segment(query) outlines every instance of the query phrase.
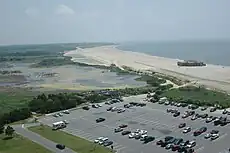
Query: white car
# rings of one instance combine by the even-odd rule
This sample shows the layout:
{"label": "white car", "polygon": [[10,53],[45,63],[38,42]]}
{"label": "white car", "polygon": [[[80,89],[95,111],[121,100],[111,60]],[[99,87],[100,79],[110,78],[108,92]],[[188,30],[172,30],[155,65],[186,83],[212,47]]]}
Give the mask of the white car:
{"label": "white car", "polygon": [[64,115],[61,113],[56,114],[60,116],[60,117]]}
{"label": "white car", "polygon": [[218,138],[219,136],[219,134],[212,134],[211,136],[211,140],[214,140]]}
{"label": "white car", "polygon": [[55,117],[59,117],[59,115],[57,114],[52,115]]}
{"label": "white car", "polygon": [[140,133],[142,135],[147,134],[147,131],[145,130],[140,130],[139,134]]}
{"label": "white car", "polygon": [[111,110],[112,112],[117,111],[117,108],[115,107],[114,106]]}
{"label": "white car", "polygon": [[129,138],[134,138],[136,134],[137,133],[131,133],[130,135],[129,133]]}
{"label": "white car", "polygon": [[186,127],[185,129],[184,127],[183,133],[187,133],[191,131],[191,128],[190,127]]}
{"label": "white car", "polygon": [[100,104],[96,104],[97,107],[102,107],[102,105]]}
{"label": "white car", "polygon": [[169,101],[167,101],[163,104],[165,105],[169,105],[170,104]]}
{"label": "white car", "polygon": [[68,124],[70,123],[66,120],[64,120],[62,121],[66,124]]}
{"label": "white car", "polygon": [[212,120],[212,118],[208,117],[207,119],[206,117],[206,122],[211,122]]}
{"label": "white car", "polygon": [[98,142],[100,145],[104,144],[105,141],[108,141],[108,138],[104,138]]}
{"label": "white car", "polygon": [[96,139],[95,138],[94,143],[99,143],[101,141],[103,141],[101,140],[105,138],[104,137],[100,137]]}
{"label": "white car", "polygon": [[71,113],[67,110],[63,111],[64,114],[69,114]]}
{"label": "white car", "polygon": [[181,103],[177,103],[176,106],[179,107],[181,106]]}
{"label": "white car", "polygon": [[196,144],[196,142],[194,141],[190,141],[187,145],[188,148],[191,148],[195,146]]}
{"label": "white car", "polygon": [[146,140],[144,139],[149,135],[145,134],[141,136],[140,140],[142,141]]}
{"label": "white car", "polygon": [[204,137],[205,139],[209,139],[212,135],[211,133],[207,133]]}

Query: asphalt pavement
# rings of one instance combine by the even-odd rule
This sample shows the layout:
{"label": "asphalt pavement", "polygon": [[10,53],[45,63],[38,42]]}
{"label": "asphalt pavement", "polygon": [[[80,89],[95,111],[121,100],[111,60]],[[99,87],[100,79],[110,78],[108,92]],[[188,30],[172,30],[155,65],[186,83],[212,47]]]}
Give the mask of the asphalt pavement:
{"label": "asphalt pavement", "polygon": [[[172,114],[166,112],[166,108],[176,108],[183,114],[184,111],[188,110],[188,108],[161,105],[156,103],[147,103],[147,106],[143,107],[133,107],[128,109],[123,113],[109,112],[105,110],[109,107],[114,106],[122,108],[125,103],[134,102],[142,102],[146,95],[141,95],[124,98],[124,103],[119,103],[108,105],[103,104],[103,106],[99,108],[91,108],[87,111],[80,109],[72,111],[68,114],[64,114],[64,116],[56,118],[52,116],[47,116],[43,118],[39,119],[39,121],[52,127],[52,123],[63,120],[70,121],[66,128],[62,129],[64,131],[77,136],[84,138],[88,140],[93,141],[97,138],[102,136],[107,137],[114,142],[114,149],[121,153],[151,153],[149,152],[165,153],[172,152],[156,145],[156,141],[162,139],[166,136],[169,135],[186,140],[194,140],[198,143],[194,148],[196,153],[226,153],[226,151],[229,147],[230,135],[230,125],[222,126],[214,126],[213,123],[214,122],[206,124],[204,119],[198,119],[194,121],[191,120],[191,117],[184,119],[181,118],[181,114],[179,117],[173,117]],[[122,136],[121,133],[114,133],[114,129],[122,124],[128,124],[127,130],[135,131],[136,129],[140,129],[147,130],[149,135],[153,136],[157,139],[148,144],[143,144],[141,141],[133,139],[129,139],[128,136]],[[219,130],[220,137],[213,141],[208,140],[204,139],[204,134],[199,135],[201,136],[194,137],[192,133],[196,130],[202,127],[202,126],[206,126],[208,128],[208,132],[212,130]],[[178,124],[185,122],[188,126],[192,128],[192,131],[186,134],[181,133],[183,129],[178,128]],[[210,114],[209,110],[203,111],[197,108],[196,112],[201,113],[207,113],[214,116],[223,116],[219,111],[211,113]],[[100,117],[107,119],[105,121],[100,123],[96,123],[95,120]]]}
{"label": "asphalt pavement", "polygon": [[66,148],[63,150],[57,149],[56,147],[56,143],[45,138],[29,130],[23,125],[14,125],[13,127],[16,133],[23,136],[24,137],[25,137],[34,142],[55,153],[75,153],[74,151],[68,148]]}

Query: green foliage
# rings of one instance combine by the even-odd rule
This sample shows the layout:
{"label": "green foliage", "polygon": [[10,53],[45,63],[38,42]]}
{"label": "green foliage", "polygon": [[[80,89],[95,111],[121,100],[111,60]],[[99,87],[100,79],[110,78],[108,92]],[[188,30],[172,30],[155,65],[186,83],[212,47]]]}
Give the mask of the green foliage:
{"label": "green foliage", "polygon": [[59,66],[71,64],[76,64],[69,59],[71,58],[66,57],[64,58],[52,58],[44,59],[41,61],[35,64],[32,64],[31,67],[35,68],[42,67],[46,67]]}
{"label": "green foliage", "polygon": [[155,87],[160,86],[160,84],[166,83],[166,80],[162,79],[159,78],[154,76],[142,75],[142,76],[136,79],[136,81],[146,81],[147,84]]}
{"label": "green foliage", "polygon": [[5,135],[10,136],[12,136],[15,130],[10,126],[6,126],[8,127],[5,129]]}
{"label": "green foliage", "polygon": [[9,139],[4,134],[0,134],[0,152],[3,153],[51,153],[50,151],[35,143],[23,137],[16,134],[13,135],[15,136]]}
{"label": "green foliage", "polygon": [[[5,130],[4,125],[3,123],[0,123],[0,134],[4,133],[4,128]],[[1,122],[2,122],[2,121],[1,120]]]}
{"label": "green foliage", "polygon": [[12,89],[12,88],[7,91],[9,89],[6,89],[6,91],[3,91],[0,92],[0,115],[6,113],[7,113],[15,109],[18,109],[27,107],[28,102],[32,99],[35,94],[37,93],[29,91],[22,89]]}
{"label": "green foliage", "polygon": [[67,145],[65,146],[69,148],[70,148],[78,153],[107,153],[112,152],[107,148],[103,147],[87,140],[72,135],[64,132],[62,131],[53,131],[52,128],[51,128],[47,126],[34,126],[36,127],[31,127],[28,129],[54,142]]}
{"label": "green foliage", "polygon": [[165,96],[174,100],[175,101],[179,101],[194,104],[201,106],[213,106],[216,104],[218,104],[225,108],[228,107],[230,107],[230,96],[227,94],[220,92],[206,89],[201,87],[188,86],[186,87],[182,87],[178,89],[175,89],[169,90],[163,93],[162,96]]}
{"label": "green foliage", "polygon": [[70,97],[68,94],[64,93],[60,93],[58,94],[51,94],[47,96],[44,94],[39,95],[29,102],[29,107],[31,111],[39,113],[49,113],[65,109],[67,109],[71,108],[76,107],[77,101],[76,97]]}
{"label": "green foliage", "polygon": [[4,124],[8,124],[13,122],[26,119],[30,117],[31,115],[31,111],[27,108],[23,108],[19,109],[16,109],[4,114],[0,117],[0,121],[4,123]]}
{"label": "green foliage", "polygon": [[3,70],[1,71],[0,69],[0,74],[4,74],[2,75],[9,74],[17,74],[15,73],[19,74],[17,73],[23,73],[21,71],[17,70],[7,71],[9,70]]}

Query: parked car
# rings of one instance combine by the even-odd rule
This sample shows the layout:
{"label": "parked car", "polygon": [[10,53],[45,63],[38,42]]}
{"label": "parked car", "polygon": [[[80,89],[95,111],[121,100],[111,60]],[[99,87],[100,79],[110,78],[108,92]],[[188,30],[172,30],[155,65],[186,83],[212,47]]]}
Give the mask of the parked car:
{"label": "parked car", "polygon": [[123,131],[123,129],[119,127],[119,128],[114,129],[114,132],[117,133]]}
{"label": "parked car", "polygon": [[61,113],[57,113],[57,115],[61,117],[62,116],[64,115]]}
{"label": "parked car", "polygon": [[218,134],[220,132],[217,130],[213,130],[209,133],[214,134]]}
{"label": "parked car", "polygon": [[84,110],[88,110],[91,109],[87,106],[83,106],[82,109]]}
{"label": "parked car", "polygon": [[189,105],[186,103],[181,103],[181,107],[187,107]]}
{"label": "parked car", "polygon": [[196,120],[198,118],[197,115],[193,115],[191,119],[192,120]]}
{"label": "parked car", "polygon": [[101,145],[104,144],[107,140],[108,142],[108,138],[103,138],[97,143]]}
{"label": "parked car", "polygon": [[182,115],[182,118],[186,118],[190,115],[187,113],[186,113]]}
{"label": "parked car", "polygon": [[131,131],[124,131],[120,134],[125,135],[127,135],[131,133]]}
{"label": "parked car", "polygon": [[69,114],[71,113],[67,110],[64,110],[63,113],[65,114]]}
{"label": "parked car", "polygon": [[208,116],[210,117],[206,118],[206,123],[209,123],[213,121],[213,116]]}
{"label": "parked car", "polygon": [[186,127],[183,131],[183,133],[187,133],[191,131],[191,128],[190,127]]}
{"label": "parked car", "polygon": [[225,108],[222,113],[223,114],[227,114],[228,112]]}
{"label": "parked car", "polygon": [[151,136],[147,136],[146,138],[145,136],[144,142],[145,144],[151,142],[155,140],[155,137]]}
{"label": "parked car", "polygon": [[201,111],[203,111],[207,109],[207,107],[201,107]]}
{"label": "parked car", "polygon": [[204,119],[208,117],[208,114],[202,114],[201,117],[202,118]]}
{"label": "parked car", "polygon": [[173,146],[173,144],[167,144],[165,148],[166,150],[167,148],[167,150],[172,148]]}
{"label": "parked car", "polygon": [[56,148],[57,148],[61,150],[65,149],[65,145],[61,144],[56,144]]}
{"label": "parked car", "polygon": [[100,118],[96,119],[96,121],[97,123],[105,121],[105,118]]}
{"label": "parked car", "polygon": [[174,113],[173,117],[176,117],[180,115],[180,112],[175,112],[177,113]]}
{"label": "parked car", "polygon": [[212,134],[211,136],[211,140],[215,140],[215,139],[219,138],[219,134]]}
{"label": "parked car", "polygon": [[179,128],[182,128],[186,126],[186,123],[180,123],[179,126]]}
{"label": "parked car", "polygon": [[53,117],[59,117],[59,115],[58,114],[54,114]]}
{"label": "parked car", "polygon": [[124,124],[119,125],[120,128],[125,128],[129,126],[125,124]]}
{"label": "parked car", "polygon": [[156,145],[161,145],[163,142],[164,144],[163,140],[158,140],[156,143]]}
{"label": "parked car", "polygon": [[207,127],[203,127],[197,130],[193,133],[195,137],[196,136],[197,136],[207,131]]}
{"label": "parked car", "polygon": [[145,138],[149,136],[147,134],[143,134],[145,135],[142,135],[140,139],[141,141],[145,141]]}
{"label": "parked car", "polygon": [[113,107],[109,107],[107,110],[107,111],[111,111]]}
{"label": "parked car", "polygon": [[196,142],[193,140],[194,141],[190,141],[187,145],[188,148],[192,148],[192,147],[196,146]]}
{"label": "parked car", "polygon": [[104,137],[100,137],[96,139],[95,138],[94,143],[98,143],[104,139]]}
{"label": "parked car", "polygon": [[125,112],[125,109],[120,109],[116,112],[119,113]]}
{"label": "parked car", "polygon": [[171,136],[167,136],[164,138],[165,142],[167,142],[173,139],[175,137]]}
{"label": "parked car", "polygon": [[131,139],[134,138],[137,133],[133,133],[135,132],[131,133],[127,136]]}
{"label": "parked car", "polygon": [[105,141],[103,145],[105,146],[109,146],[113,144],[113,141],[107,140],[109,141]]}
{"label": "parked car", "polygon": [[216,107],[212,107],[210,110],[210,112],[214,112],[218,109]]}

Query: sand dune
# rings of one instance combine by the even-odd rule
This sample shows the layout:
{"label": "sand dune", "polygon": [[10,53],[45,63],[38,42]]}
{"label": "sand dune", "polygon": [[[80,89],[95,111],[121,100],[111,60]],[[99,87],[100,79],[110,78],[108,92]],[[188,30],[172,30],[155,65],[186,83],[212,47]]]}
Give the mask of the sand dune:
{"label": "sand dune", "polygon": [[[74,62],[78,56],[83,56],[87,58],[87,59],[91,59],[97,61],[102,64],[105,65],[115,64],[119,66],[127,66],[135,69],[142,70],[152,69],[151,70],[169,75],[177,77],[182,79],[186,79],[194,81],[199,84],[201,84],[209,87],[218,89],[230,92],[230,67],[226,66],[213,65],[209,64],[204,67],[178,67],[177,64],[178,59],[173,59],[161,57],[153,56],[142,53],[127,51],[123,51],[118,49],[114,46],[104,46],[98,47],[78,50],[70,51],[66,53],[65,52],[65,56],[71,56]],[[95,62],[95,66],[99,64]]]}

